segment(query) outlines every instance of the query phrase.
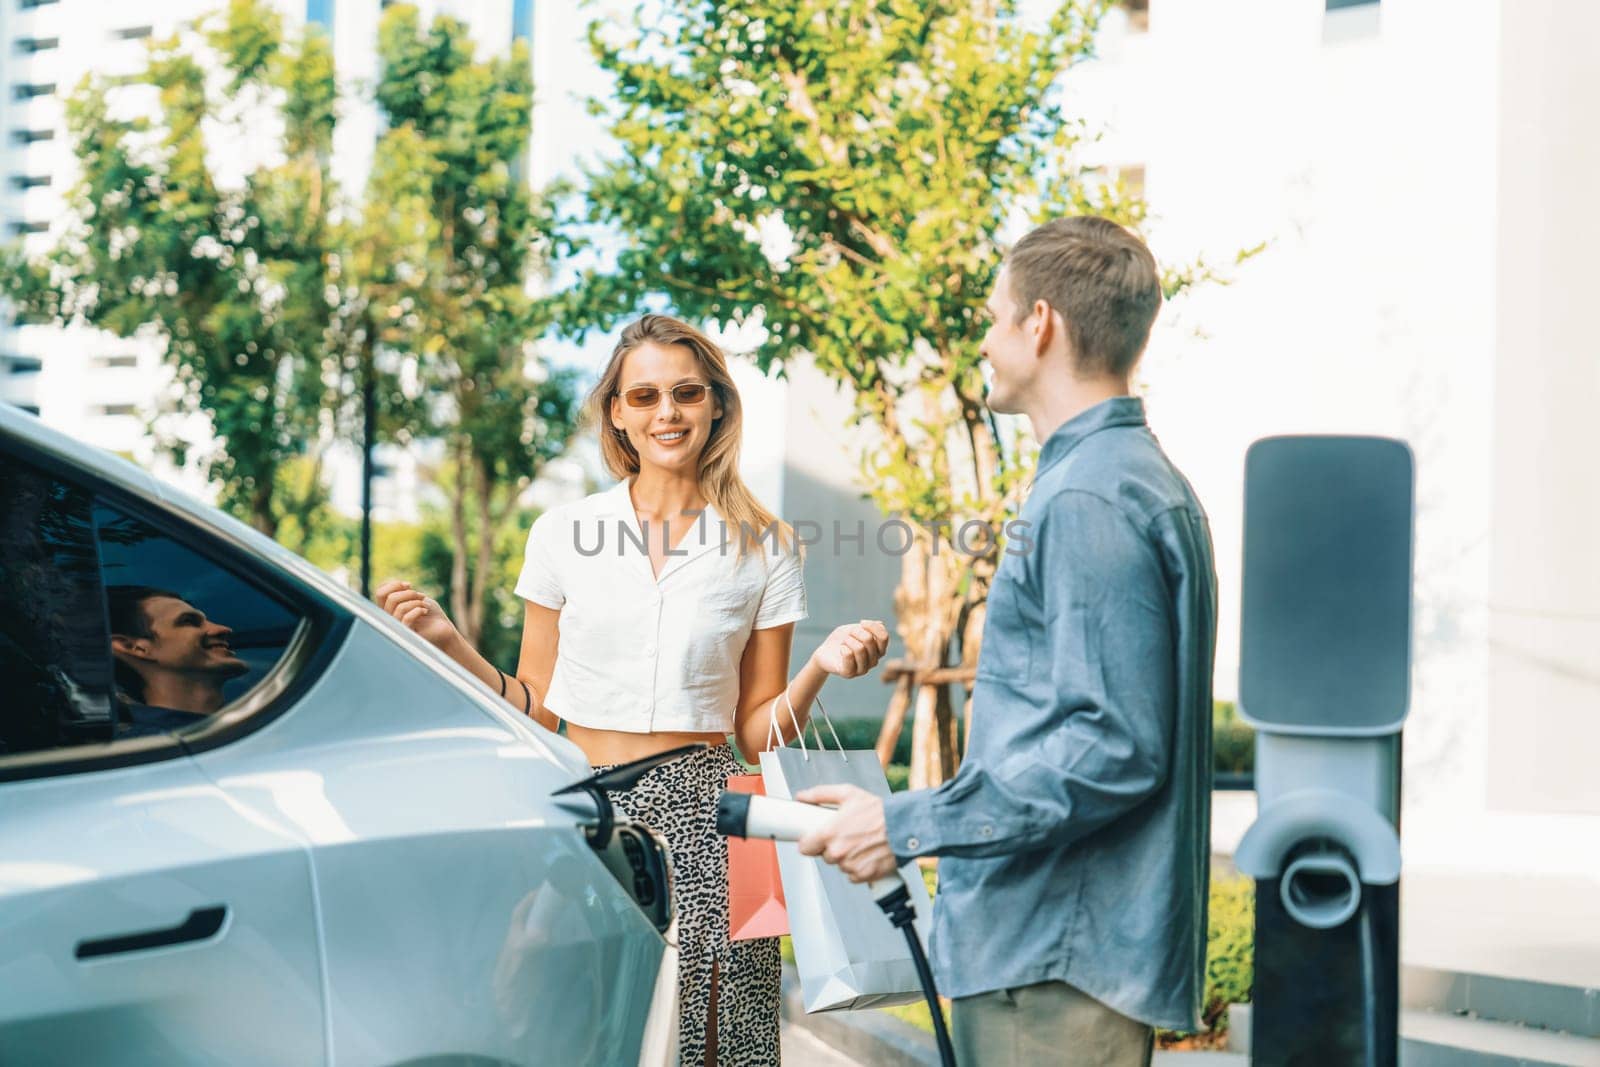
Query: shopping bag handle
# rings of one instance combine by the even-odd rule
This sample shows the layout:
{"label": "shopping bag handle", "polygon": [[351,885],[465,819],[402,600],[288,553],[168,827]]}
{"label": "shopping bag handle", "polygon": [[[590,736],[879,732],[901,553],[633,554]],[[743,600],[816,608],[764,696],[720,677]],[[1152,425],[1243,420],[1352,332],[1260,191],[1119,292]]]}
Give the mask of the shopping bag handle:
{"label": "shopping bag handle", "polygon": [[[766,751],[771,751],[784,745],[778,718],[777,705],[781,696],[787,704],[787,684],[783,693],[774,697],[769,712],[769,726]],[[804,757],[808,761],[810,756],[806,751],[803,731],[799,727],[791,705],[790,706],[791,720],[796,728],[798,742]]]}
{"label": "shopping bag handle", "polygon": [[[819,694],[813,698],[813,702],[820,713],[832,736],[837,749],[843,756],[845,751],[822,701]],[[809,724],[816,733],[817,745],[819,752],[823,747],[820,731],[816,727],[815,718],[809,719]],[[784,695],[786,703],[788,702],[787,686]],[[794,714],[791,705],[791,716]],[[847,754],[844,761],[848,762]]]}
{"label": "shopping bag handle", "polygon": [[[805,747],[804,730],[800,725],[786,686],[780,695],[788,709],[790,720],[796,731],[796,737],[805,761],[809,763],[809,752]],[[775,697],[769,716],[768,751],[783,745],[776,706],[779,697]],[[836,746],[844,761],[848,763],[848,757],[819,695],[813,698],[813,702],[822,715]],[[819,752],[826,748],[814,716],[808,720],[808,725],[814,732],[816,748]]]}

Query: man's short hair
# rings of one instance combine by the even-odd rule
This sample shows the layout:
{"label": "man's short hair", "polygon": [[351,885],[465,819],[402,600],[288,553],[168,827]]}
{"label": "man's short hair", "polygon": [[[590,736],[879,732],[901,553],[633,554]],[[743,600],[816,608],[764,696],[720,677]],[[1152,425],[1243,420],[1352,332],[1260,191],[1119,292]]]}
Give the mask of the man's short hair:
{"label": "man's short hair", "polygon": [[162,597],[183,600],[181,594],[165,589],[142,585],[112,585],[106,587],[109,630],[112,635],[150,638],[154,636],[148,614],[144,609],[144,604],[147,600]]}
{"label": "man's short hair", "polygon": [[[180,594],[166,589],[141,585],[113,585],[106,587],[108,626],[111,635],[129,637],[153,638],[154,634],[144,605],[150,598],[165,597],[184,600]],[[144,700],[144,681],[139,673],[120,659],[113,657],[113,670],[117,686],[135,700]]]}
{"label": "man's short hair", "polygon": [[1041,299],[1063,317],[1071,346],[1075,372],[1084,375],[1127,375],[1144,352],[1162,297],[1158,266],[1146,245],[1130,231],[1107,219],[1093,216],[1076,216],[1049,221],[1027,234],[1013,248],[1005,263],[1020,322]]}

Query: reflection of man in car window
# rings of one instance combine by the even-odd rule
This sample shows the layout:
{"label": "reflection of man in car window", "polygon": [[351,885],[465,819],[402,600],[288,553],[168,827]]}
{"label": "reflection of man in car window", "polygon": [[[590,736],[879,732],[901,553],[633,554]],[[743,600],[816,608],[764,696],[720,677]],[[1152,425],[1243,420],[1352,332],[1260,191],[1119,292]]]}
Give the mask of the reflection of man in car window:
{"label": "reflection of man in car window", "polygon": [[228,680],[248,672],[248,665],[234,654],[227,639],[232,629],[208,618],[175,592],[147,586],[117,585],[106,587],[112,650],[118,685],[132,699],[127,706],[134,725],[118,732],[120,737],[187,726],[220,708],[224,702],[223,685]]}

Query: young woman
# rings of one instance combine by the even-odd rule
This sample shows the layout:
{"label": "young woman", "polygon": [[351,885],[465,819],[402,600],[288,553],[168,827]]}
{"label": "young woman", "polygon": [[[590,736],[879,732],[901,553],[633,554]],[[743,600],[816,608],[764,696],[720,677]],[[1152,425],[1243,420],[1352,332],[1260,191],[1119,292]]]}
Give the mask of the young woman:
{"label": "young woman", "polygon": [[600,431],[603,460],[620,485],[541,515],[531,530],[516,592],[527,602],[519,665],[509,679],[469,647],[433,600],[402,582],[385,583],[376,596],[387,611],[440,647],[548,729],[566,721],[568,735],[600,769],[698,741],[711,747],[652,770],[632,791],[612,796],[620,811],[665,835],[675,859],[680,945],[680,1056],[683,1064],[778,1064],[780,958],[776,939],[729,942],[726,842],[714,832],[714,804],[728,777],[743,772],[728,740],[752,763],[766,746],[775,714],[785,740],[793,739],[789,707],[801,725],[827,674],[851,679],[872,670],[887,649],[888,631],[877,619],[839,626],[789,678],[793,624],[806,616],[801,556],[792,531],[759,505],[737,473],[743,415],[737,391],[718,346],[692,327],[667,316],[648,315],[626,328],[587,406]]}

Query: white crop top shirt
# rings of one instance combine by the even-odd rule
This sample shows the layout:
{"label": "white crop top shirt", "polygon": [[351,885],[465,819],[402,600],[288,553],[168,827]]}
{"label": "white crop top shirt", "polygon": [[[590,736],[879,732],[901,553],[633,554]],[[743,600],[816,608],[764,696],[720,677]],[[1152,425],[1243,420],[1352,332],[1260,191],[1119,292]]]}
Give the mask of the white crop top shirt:
{"label": "white crop top shirt", "polygon": [[516,592],[521,598],[560,611],[558,658],[544,705],[560,718],[585,727],[631,732],[732,732],[739,693],[739,664],[751,631],[795,622],[807,616],[801,556],[778,548],[772,536],[738,554],[736,529],[729,529],[713,507],[681,521],[692,527],[665,559],[659,579],[654,575],[626,480],[615,487],[543,513],[531,527]]}

